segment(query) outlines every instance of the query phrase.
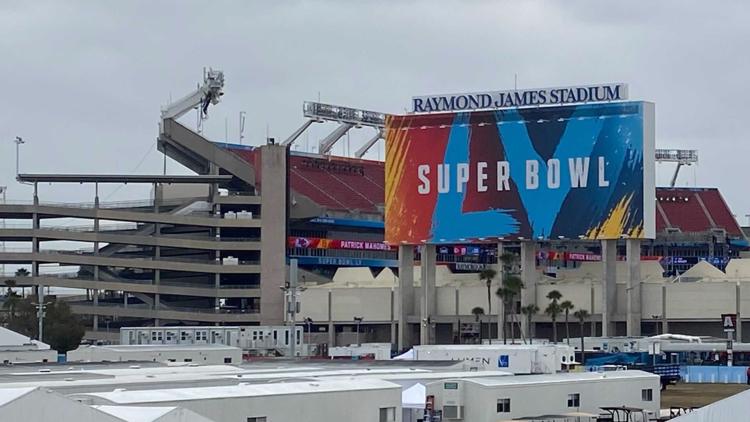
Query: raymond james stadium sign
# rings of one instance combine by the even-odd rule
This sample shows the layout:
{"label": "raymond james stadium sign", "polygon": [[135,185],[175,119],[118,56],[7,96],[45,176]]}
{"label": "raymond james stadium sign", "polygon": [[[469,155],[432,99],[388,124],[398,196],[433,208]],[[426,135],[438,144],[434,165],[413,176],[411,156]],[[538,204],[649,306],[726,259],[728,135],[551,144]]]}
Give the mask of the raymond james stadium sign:
{"label": "raymond james stadium sign", "polygon": [[412,108],[414,113],[446,112],[468,110],[547,106],[595,102],[605,102],[626,100],[628,96],[628,85],[623,83],[610,83],[605,84],[551,88],[525,89],[442,95],[417,96],[412,98]]}

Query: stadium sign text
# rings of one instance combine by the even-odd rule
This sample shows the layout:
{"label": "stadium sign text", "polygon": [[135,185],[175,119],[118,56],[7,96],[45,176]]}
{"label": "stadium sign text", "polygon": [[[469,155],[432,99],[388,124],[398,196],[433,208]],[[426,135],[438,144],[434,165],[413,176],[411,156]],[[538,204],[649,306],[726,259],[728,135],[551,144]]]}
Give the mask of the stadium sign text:
{"label": "stadium sign text", "polygon": [[[586,188],[589,184],[589,175],[590,157],[573,157],[566,161],[554,158],[547,160],[546,165],[541,163],[537,160],[526,160],[525,164],[524,181],[526,190],[536,190],[542,185],[549,189],[559,189],[563,185],[572,188]],[[454,170],[450,164],[438,164],[435,169],[428,164],[421,164],[416,167],[418,181],[417,192],[421,195],[431,194],[436,187],[438,193],[463,192],[470,179],[471,170],[469,163],[457,163]],[[476,163],[476,185],[468,188],[480,192],[487,192],[489,188],[487,181],[491,174],[495,179],[495,184],[497,191],[510,191],[511,170],[509,161],[499,161],[491,163],[481,161]],[[599,155],[596,159],[598,169],[596,185],[601,188],[608,187],[610,183],[605,173],[606,166],[605,157]],[[562,178],[569,176],[569,185],[562,182]],[[540,172],[540,166],[544,166],[544,172]],[[542,176],[546,171],[546,177]]]}
{"label": "stadium sign text", "polygon": [[620,101],[628,98],[628,85],[623,83],[610,83],[608,84],[518,90],[496,91],[442,95],[417,96],[412,98],[412,111],[416,113],[443,112],[470,110],[527,107],[573,104],[579,103]]}

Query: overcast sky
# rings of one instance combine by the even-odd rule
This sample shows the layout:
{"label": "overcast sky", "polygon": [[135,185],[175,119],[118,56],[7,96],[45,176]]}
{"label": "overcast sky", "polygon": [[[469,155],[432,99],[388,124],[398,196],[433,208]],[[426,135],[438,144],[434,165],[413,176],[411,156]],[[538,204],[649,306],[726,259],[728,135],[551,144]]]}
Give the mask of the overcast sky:
{"label": "overcast sky", "polygon": [[[520,87],[542,87],[618,81],[630,83],[630,97],[657,103],[657,147],[698,148],[701,163],[680,173],[679,185],[719,187],[743,225],[750,210],[750,195],[746,195],[746,165],[750,152],[747,137],[750,78],[750,2],[616,1],[313,1],[128,1],[50,2],[1,0],[0,5],[0,70],[3,99],[0,103],[0,185],[9,185],[9,199],[29,199],[29,189],[15,182],[15,135],[27,140],[21,151],[21,172],[161,173],[163,159],[154,147],[160,106],[194,88],[205,65],[223,69],[226,77],[224,101],[212,110],[205,132],[214,140],[223,139],[228,120],[230,141],[237,142],[239,110],[247,111],[245,143],[260,144],[268,133],[283,140],[302,122],[301,101],[317,100],[394,113],[405,111],[412,95],[512,88],[515,73]],[[41,188],[42,200],[91,200],[93,187]],[[103,188],[102,200],[134,199],[149,191],[130,185],[113,193],[114,186]],[[667,185],[673,166],[659,165],[657,184]],[[299,143],[310,148],[326,129],[318,127]],[[364,128],[351,136],[352,152],[370,133]],[[187,172],[173,161],[167,166],[170,173]],[[183,120],[194,125],[194,113]]]}

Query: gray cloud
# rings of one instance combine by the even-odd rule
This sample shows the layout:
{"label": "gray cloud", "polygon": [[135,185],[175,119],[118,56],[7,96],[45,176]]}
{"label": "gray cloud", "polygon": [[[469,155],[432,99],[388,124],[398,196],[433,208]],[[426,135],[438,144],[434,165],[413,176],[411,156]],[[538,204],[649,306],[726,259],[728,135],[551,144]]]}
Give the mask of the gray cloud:
{"label": "gray cloud", "polygon": [[[145,2],[17,2],[0,3],[0,71],[4,84],[4,99],[0,107],[0,184],[10,184],[10,197],[28,197],[28,190],[14,183],[14,136],[23,135],[22,170],[40,172],[132,172],[140,159],[147,155],[137,173],[161,172],[162,160],[155,148],[159,106],[191,89],[199,79],[202,67],[212,65],[226,71],[226,96],[206,124],[207,135],[222,140],[227,118],[230,140],[237,140],[237,112],[247,110],[246,141],[257,144],[263,141],[267,126],[272,137],[283,138],[302,123],[301,101],[319,96],[325,101],[391,112],[402,112],[414,94],[512,88],[515,73],[522,87],[613,81],[629,82],[631,97],[657,103],[657,145],[664,147],[699,148],[702,159],[694,175],[699,186],[719,186],[738,216],[750,211],[740,172],[750,148],[744,138],[750,58],[746,45],[750,32],[747,22],[750,5],[742,2],[633,1],[629,2],[537,1],[439,1]],[[91,193],[77,187],[42,188],[43,199],[86,200]],[[134,198],[148,192],[129,185],[112,198]],[[659,184],[667,183],[672,168],[659,166]],[[353,149],[369,134],[362,130],[351,135]],[[687,170],[679,183],[693,185],[693,170]],[[320,126],[312,131],[307,145],[326,132]],[[169,172],[186,172],[177,164],[169,163]]]}

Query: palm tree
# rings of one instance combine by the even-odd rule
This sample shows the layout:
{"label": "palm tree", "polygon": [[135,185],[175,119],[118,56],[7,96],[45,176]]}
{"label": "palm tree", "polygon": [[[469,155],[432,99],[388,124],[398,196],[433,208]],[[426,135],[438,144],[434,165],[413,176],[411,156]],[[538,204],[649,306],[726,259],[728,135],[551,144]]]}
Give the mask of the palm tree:
{"label": "palm tree", "polygon": [[560,303],[560,308],[564,311],[566,334],[567,344],[570,345],[570,341],[569,320],[569,313],[575,308],[571,301],[566,300]]}
{"label": "palm tree", "polygon": [[492,281],[497,275],[497,271],[491,268],[486,268],[479,273],[479,279],[486,282],[487,293],[488,305],[488,314],[492,315],[491,304],[491,285]]}
{"label": "palm tree", "polygon": [[555,290],[553,290],[549,292],[546,297],[553,302],[557,303],[562,297],[562,295],[559,291]]}
{"label": "palm tree", "polygon": [[529,344],[531,344],[533,340],[532,331],[531,333],[532,320],[533,316],[540,311],[538,306],[534,304],[529,304],[521,308],[521,313],[526,317],[527,327],[527,336],[529,340]]}
{"label": "palm tree", "polygon": [[475,321],[479,323],[479,342],[481,345],[482,339],[482,331],[481,316],[484,315],[484,311],[482,307],[474,307],[471,311],[471,312],[475,317]]}
{"label": "palm tree", "polygon": [[562,311],[561,307],[556,301],[552,301],[545,310],[545,314],[551,317],[553,326],[553,341],[556,345],[557,341],[557,317]]}
{"label": "palm tree", "polygon": [[[30,273],[27,269],[23,267],[16,270],[15,275],[17,277],[27,277],[31,275]],[[21,297],[25,296],[25,288],[21,287],[22,292]]]}
{"label": "palm tree", "polygon": [[581,365],[585,364],[585,359],[584,338],[584,323],[586,319],[589,315],[589,312],[585,309],[578,309],[573,315],[579,320],[580,328],[581,352]]}
{"label": "palm tree", "polygon": [[506,274],[503,280],[503,285],[506,290],[508,295],[507,299],[508,299],[507,307],[512,318],[510,326],[511,330],[511,339],[515,341],[514,321],[516,324],[515,317],[517,315],[516,304],[516,298],[521,294],[521,290],[524,286],[522,280],[519,276],[511,274]]}
{"label": "palm tree", "polygon": [[503,344],[507,344],[506,333],[506,321],[508,312],[508,308],[507,304],[509,300],[511,293],[507,288],[503,287],[499,287],[496,291],[496,295],[501,299],[503,305],[502,310],[502,318],[501,325]]}

